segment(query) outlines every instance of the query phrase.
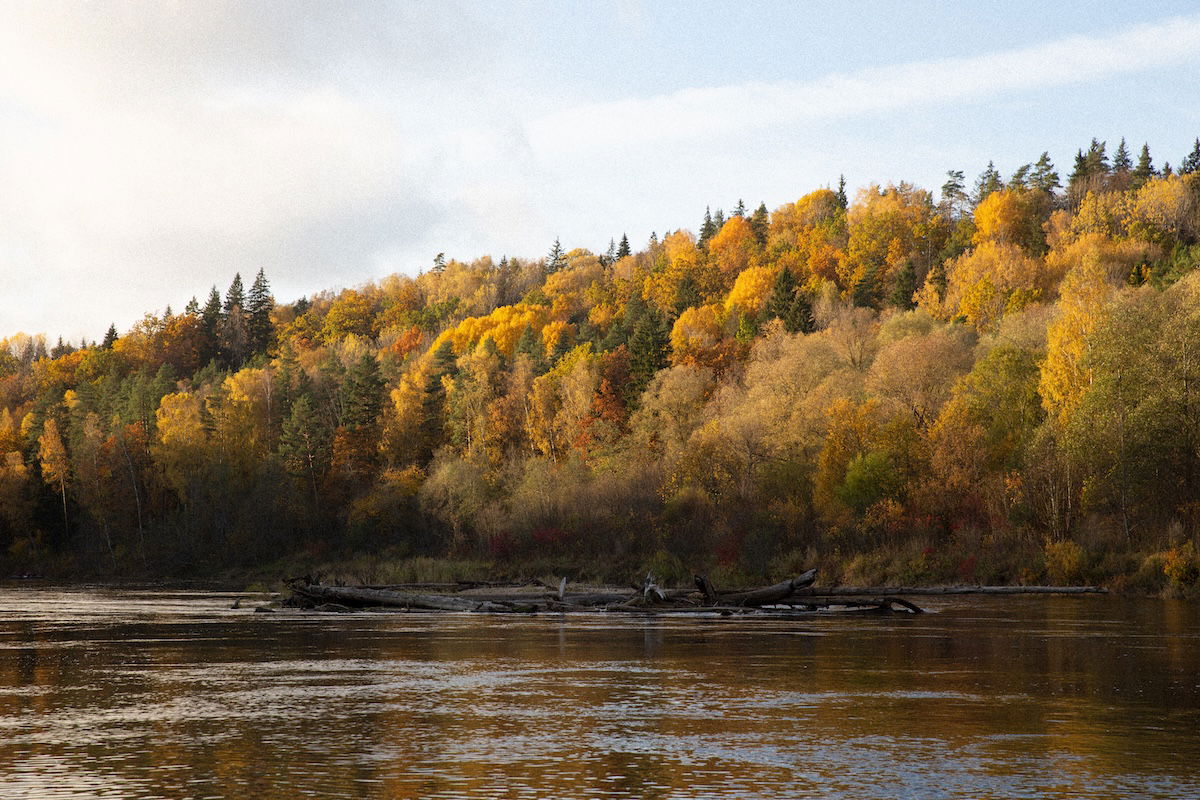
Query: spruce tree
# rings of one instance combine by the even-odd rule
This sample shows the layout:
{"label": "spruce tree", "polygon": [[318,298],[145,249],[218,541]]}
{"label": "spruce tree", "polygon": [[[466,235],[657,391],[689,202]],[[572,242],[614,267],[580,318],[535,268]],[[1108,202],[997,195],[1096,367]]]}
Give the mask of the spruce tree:
{"label": "spruce tree", "polygon": [[762,202],[752,215],[749,222],[751,230],[756,240],[760,246],[766,243],[769,227],[769,217],[765,202]]}
{"label": "spruce tree", "polygon": [[437,274],[440,274],[444,272],[446,266],[444,253],[440,252],[434,256],[432,271]]}
{"label": "spruce tree", "polygon": [[746,208],[743,200],[740,197],[733,212],[733,216],[741,218],[744,218],[746,214]]}
{"label": "spruce tree", "polygon": [[618,259],[631,255],[631,251],[627,236],[627,235],[623,233],[616,254]]}
{"label": "spruce tree", "polygon": [[544,351],[538,336],[534,332],[532,327],[527,323],[516,343],[514,350],[514,356],[523,355],[527,357],[535,374],[540,374],[546,371]]}
{"label": "spruce tree", "polygon": [[188,302],[185,307],[184,313],[190,316],[198,316],[200,312],[200,307],[197,299],[194,295]]}
{"label": "spruce tree", "polygon": [[235,307],[245,310],[245,295],[242,280],[239,273],[235,273],[235,277],[226,293],[224,304],[222,309],[224,316],[228,317]]}
{"label": "spruce tree", "polygon": [[1131,186],[1135,189],[1139,188],[1151,179],[1155,174],[1152,159],[1147,142],[1143,144],[1137,163],[1132,172],[1132,181]]}
{"label": "spruce tree", "polygon": [[789,268],[785,266],[780,271],[776,277],[772,291],[766,305],[765,310],[768,319],[785,319],[788,315],[794,301],[798,285],[796,278]]}
{"label": "spruce tree", "polygon": [[947,173],[947,179],[941,188],[941,194],[942,202],[947,218],[956,219],[969,204],[970,199],[965,190],[965,179],[963,170],[951,170]]}
{"label": "spruce tree", "polygon": [[1120,140],[1117,150],[1113,157],[1112,168],[1115,173],[1128,173],[1133,167],[1130,155],[1127,148],[1126,142],[1124,136]]}
{"label": "spruce tree", "polygon": [[1185,175],[1200,172],[1200,136],[1195,141],[1193,149],[1183,160],[1179,169],[1179,175]]}
{"label": "spruce tree", "polygon": [[845,188],[846,182],[843,174],[839,176],[839,182],[836,194],[836,202],[839,207],[844,210],[848,208],[848,199]]}
{"label": "spruce tree", "polygon": [[344,423],[350,429],[362,429],[375,425],[383,405],[383,391],[385,383],[381,376],[376,358],[370,354],[364,354],[347,371],[342,390],[344,394],[343,405],[345,410]]}
{"label": "spruce tree", "polygon": [[552,247],[548,254],[545,263],[544,271],[547,275],[552,274],[560,270],[566,266],[565,256],[558,238],[556,238]]}
{"label": "spruce tree", "polygon": [[111,350],[118,337],[118,332],[114,324],[111,324],[105,335],[102,343],[100,347],[105,350]]}
{"label": "spruce tree", "polygon": [[251,352],[256,353],[266,352],[271,343],[273,329],[270,316],[274,303],[264,271],[260,268],[247,297],[247,329]]}
{"label": "spruce tree", "polygon": [[669,344],[669,332],[664,321],[651,311],[641,316],[630,337],[628,346],[630,355],[630,380],[626,397],[628,407],[634,407],[646,387],[657,372],[668,364]]}
{"label": "spruce tree", "polygon": [[888,298],[888,302],[895,307],[905,310],[909,310],[915,307],[915,303],[913,299],[918,287],[916,273],[913,263],[909,259],[896,274],[892,290]]}
{"label": "spruce tree", "polygon": [[706,206],[704,217],[700,230],[700,234],[698,244],[702,246],[714,235],[716,231],[714,222],[710,211],[710,207]]}

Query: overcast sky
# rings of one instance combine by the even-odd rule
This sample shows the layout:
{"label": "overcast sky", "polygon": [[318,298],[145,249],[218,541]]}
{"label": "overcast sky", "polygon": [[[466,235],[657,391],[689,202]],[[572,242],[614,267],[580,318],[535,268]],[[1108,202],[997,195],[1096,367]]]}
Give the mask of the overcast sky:
{"label": "overcast sky", "polygon": [[437,252],[465,260],[485,254],[540,257],[559,236],[564,246],[602,250],[624,231],[640,247],[653,229],[697,228],[706,206],[779,205],[845,175],[851,189],[873,182],[908,180],[935,190],[949,168],[977,175],[991,158],[1005,175],[1048,149],[1065,179],[1076,150],[1093,138],[1149,143],[1157,164],[1180,161],[1200,131],[1200,14],[1193,2],[1088,3],[1006,2],[981,12],[962,2],[670,3],[666,2],[438,3],[308,1],[0,2],[0,337],[21,331],[95,339],[114,321],[122,331],[148,311],[158,311],[265,268],[278,301],[428,267]]}

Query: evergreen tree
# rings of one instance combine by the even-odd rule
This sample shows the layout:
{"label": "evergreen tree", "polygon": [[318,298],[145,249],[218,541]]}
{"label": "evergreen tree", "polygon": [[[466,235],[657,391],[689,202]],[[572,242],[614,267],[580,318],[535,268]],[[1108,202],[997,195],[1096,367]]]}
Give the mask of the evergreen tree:
{"label": "evergreen tree", "polygon": [[703,299],[695,280],[691,273],[684,275],[676,289],[674,307],[676,314],[680,314],[685,310],[692,307],[697,307],[702,304]]}
{"label": "evergreen tree", "polygon": [[746,214],[746,208],[743,200],[740,197],[733,212],[733,216],[741,218],[744,218]]}
{"label": "evergreen tree", "polygon": [[848,208],[848,199],[845,188],[846,184],[844,174],[839,176],[839,182],[836,194],[836,202],[839,207],[844,210]]}
{"label": "evergreen tree", "polygon": [[100,348],[106,350],[111,350],[118,337],[118,332],[114,324],[110,324],[110,326],[106,333]]}
{"label": "evergreen tree", "polygon": [[942,206],[948,219],[957,219],[970,203],[970,199],[965,190],[965,179],[963,170],[949,170],[947,174],[947,179],[941,188]]}
{"label": "evergreen tree", "polygon": [[700,234],[698,242],[699,246],[704,246],[707,242],[716,232],[716,227],[708,206],[706,206],[703,222],[700,229]]}
{"label": "evergreen tree", "polygon": [[545,264],[544,271],[547,275],[552,274],[560,270],[566,266],[566,261],[565,256],[558,238],[556,238],[552,247],[546,259]]}
{"label": "evergreen tree", "polygon": [[905,310],[909,310],[915,307],[914,296],[918,288],[916,272],[913,263],[909,259],[896,274],[892,290],[888,298],[888,302],[895,307]]}
{"label": "evergreen tree", "polygon": [[785,266],[777,274],[772,291],[765,308],[767,319],[784,319],[788,314],[791,308],[797,292],[798,283],[794,275],[789,268]]}
{"label": "evergreen tree", "polygon": [[1179,169],[1179,175],[1185,175],[1200,172],[1200,136],[1195,141],[1193,149],[1183,160]]}
{"label": "evergreen tree", "polygon": [[331,438],[331,432],[324,420],[318,412],[310,395],[306,393],[297,397],[282,425],[279,447],[279,452],[286,470],[295,477],[305,481],[311,492],[314,509],[319,509],[319,495],[318,486],[329,467]]}
{"label": "evergreen tree", "polygon": [[669,344],[669,332],[664,321],[651,311],[641,316],[630,337],[628,347],[630,355],[630,381],[626,397],[628,407],[634,407],[646,387],[657,372],[668,364]]}
{"label": "evergreen tree", "polygon": [[525,355],[529,360],[535,374],[545,373],[547,367],[545,363],[544,349],[538,337],[528,323],[524,328],[516,343],[514,350],[514,356]]}
{"label": "evergreen tree", "polygon": [[1033,167],[1031,164],[1024,164],[1015,171],[1008,182],[1008,186],[1013,189],[1023,191],[1029,188],[1030,175]]}
{"label": "evergreen tree", "polygon": [[1113,171],[1118,174],[1127,173],[1132,169],[1132,163],[1130,155],[1127,148],[1126,142],[1123,136],[1119,143],[1118,148],[1113,158],[1112,167]]}
{"label": "evergreen tree", "polygon": [[723,209],[718,208],[713,217],[714,234],[719,233],[725,223],[726,219]]}
{"label": "evergreen tree", "polygon": [[361,356],[347,372],[342,388],[344,397],[343,406],[345,410],[344,425],[352,429],[361,429],[376,425],[382,406],[385,383],[380,374],[378,362],[375,357],[368,353]]}
{"label": "evergreen tree", "polygon": [[194,295],[186,305],[184,313],[190,316],[198,316],[200,312],[200,307],[197,299]]}
{"label": "evergreen tree", "polygon": [[1031,188],[1043,191],[1047,194],[1053,196],[1056,189],[1061,187],[1059,176],[1047,152],[1044,151],[1034,165],[1030,180]]}
{"label": "evergreen tree", "polygon": [[998,171],[995,167],[993,162],[990,159],[987,166],[976,181],[973,198],[974,204],[978,205],[989,195],[1004,188],[1004,184]]}
{"label": "evergreen tree", "polygon": [[1106,142],[1093,138],[1085,157],[1088,177],[1110,175],[1111,169],[1106,152]]}
{"label": "evergreen tree", "polygon": [[751,217],[749,223],[752,232],[756,240],[760,246],[766,244],[769,228],[769,217],[765,202],[762,202]]}
{"label": "evergreen tree", "polygon": [[631,255],[631,251],[627,236],[627,235],[623,233],[622,238],[618,247],[616,255],[618,259]]}
{"label": "evergreen tree", "polygon": [[1156,175],[1148,145],[1148,143],[1144,143],[1142,148],[1136,165],[1133,170],[1131,186],[1135,189],[1139,188]]}
{"label": "evergreen tree", "polygon": [[604,255],[600,257],[600,261],[603,266],[608,266],[614,263],[616,259],[616,244],[615,239],[610,239],[608,247]]}
{"label": "evergreen tree", "polygon": [[432,272],[439,274],[443,273],[446,266],[444,253],[440,252],[434,256]]}
{"label": "evergreen tree", "polygon": [[424,424],[423,428],[424,440],[421,447],[420,461],[428,461],[444,435],[446,419],[446,393],[443,378],[447,377],[452,381],[457,377],[458,371],[452,343],[446,339],[433,354],[426,383],[423,401]]}
{"label": "evergreen tree", "polygon": [[231,314],[234,308],[245,309],[245,295],[242,280],[239,273],[235,273],[235,276],[226,294],[222,312],[227,317]]}
{"label": "evergreen tree", "polygon": [[261,268],[257,274],[247,298],[247,329],[251,353],[263,353],[270,347],[273,334],[273,328],[270,316],[275,304],[264,272]]}

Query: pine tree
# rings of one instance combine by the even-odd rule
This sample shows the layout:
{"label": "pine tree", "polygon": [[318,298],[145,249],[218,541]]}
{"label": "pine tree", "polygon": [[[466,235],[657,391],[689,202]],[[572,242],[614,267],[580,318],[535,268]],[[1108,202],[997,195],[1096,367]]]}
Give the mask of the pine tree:
{"label": "pine tree", "polygon": [[949,170],[947,174],[947,179],[941,188],[942,204],[948,219],[956,219],[971,201],[965,190],[965,179],[963,170]]}
{"label": "pine tree", "polygon": [[260,268],[247,297],[247,330],[251,352],[256,353],[265,352],[270,346],[273,334],[273,328],[270,317],[274,303],[264,271]]}
{"label": "pine tree", "polygon": [[1179,175],[1185,175],[1200,172],[1200,136],[1195,141],[1193,149],[1183,160],[1179,169]]}
{"label": "pine tree", "polygon": [[297,397],[282,425],[279,447],[279,453],[285,467],[290,474],[305,481],[310,487],[314,508],[319,510],[319,496],[318,487],[321,479],[328,470],[330,458],[331,431],[316,408],[311,396],[306,393]]}
{"label": "pine tree", "polygon": [[746,208],[743,200],[740,197],[733,212],[733,216],[741,218],[744,218],[746,214]]}
{"label": "pine tree", "polygon": [[556,238],[552,247],[546,259],[544,271],[547,275],[552,274],[560,270],[566,266],[565,256],[558,238]]}
{"label": "pine tree", "polygon": [[631,251],[627,236],[624,232],[617,250],[617,258],[619,259],[631,255]]}
{"label": "pine tree", "polygon": [[114,324],[110,324],[110,326],[106,333],[100,348],[106,350],[111,350],[118,337],[118,332]]}
{"label": "pine tree", "polygon": [[198,316],[200,312],[200,307],[197,299],[194,295],[188,302],[185,307],[184,314],[191,316]]}
{"label": "pine tree", "polygon": [[724,210],[719,207],[713,216],[714,235],[720,232],[726,220]]}
{"label": "pine tree", "polygon": [[444,253],[440,252],[434,256],[432,271],[437,274],[440,274],[444,272],[446,266]]}
{"label": "pine tree", "polygon": [[987,166],[976,181],[973,198],[975,205],[979,204],[989,195],[1004,188],[1004,184],[998,171],[995,167],[993,161],[989,160]]}
{"label": "pine tree", "polygon": [[1100,176],[1107,176],[1112,171],[1106,153],[1106,142],[1093,138],[1088,151],[1085,156],[1085,163],[1087,167],[1087,173],[1089,177]]}
{"label": "pine tree", "polygon": [[1008,182],[1008,187],[1022,191],[1027,190],[1033,165],[1031,164],[1024,164],[1015,171]]}
{"label": "pine tree", "polygon": [[1059,176],[1047,152],[1044,151],[1034,165],[1030,180],[1031,188],[1043,191],[1047,194],[1053,196],[1056,189],[1061,187]]}
{"label": "pine tree", "polygon": [[755,238],[759,245],[765,245],[767,239],[769,227],[769,215],[764,201],[755,211],[750,219],[749,224]]}
{"label": "pine tree", "polygon": [[789,268],[785,266],[780,271],[777,276],[770,296],[765,307],[765,311],[768,319],[783,319],[788,315],[795,297],[798,285],[796,278]]}
{"label": "pine tree", "polygon": [[844,174],[839,176],[839,182],[836,194],[836,202],[839,207],[844,210],[848,208],[848,199],[845,188],[846,184]]}
{"label": "pine tree", "polygon": [[604,255],[600,257],[600,261],[603,266],[608,266],[615,262],[616,258],[616,244],[615,239],[611,239]]}
{"label": "pine tree", "polygon": [[1139,188],[1156,175],[1148,145],[1148,143],[1144,143],[1142,148],[1136,165],[1133,169],[1131,187],[1135,189]]}

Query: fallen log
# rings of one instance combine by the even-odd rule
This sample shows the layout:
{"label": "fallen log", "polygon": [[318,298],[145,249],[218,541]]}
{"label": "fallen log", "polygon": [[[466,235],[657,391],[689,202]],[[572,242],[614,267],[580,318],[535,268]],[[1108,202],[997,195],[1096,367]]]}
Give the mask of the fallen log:
{"label": "fallen log", "polygon": [[354,587],[324,586],[316,584],[304,584],[296,583],[291,586],[296,593],[318,603],[332,603],[358,608],[370,606],[396,608],[413,608],[446,611],[473,612],[510,612],[515,610],[510,604],[445,595],[422,595],[397,592],[389,590]]}
{"label": "fallen log", "polygon": [[735,606],[761,606],[786,600],[798,591],[812,585],[815,580],[816,569],[811,569],[800,575],[771,586],[740,592],[716,592],[716,599],[720,604]]}
{"label": "fallen log", "polygon": [[812,595],[818,597],[829,597],[848,596],[853,597],[885,595],[889,596],[904,595],[934,596],[947,595],[1010,595],[1033,594],[1107,594],[1108,588],[1096,586],[981,586],[907,587],[903,586],[881,587],[830,587],[814,588]]}

